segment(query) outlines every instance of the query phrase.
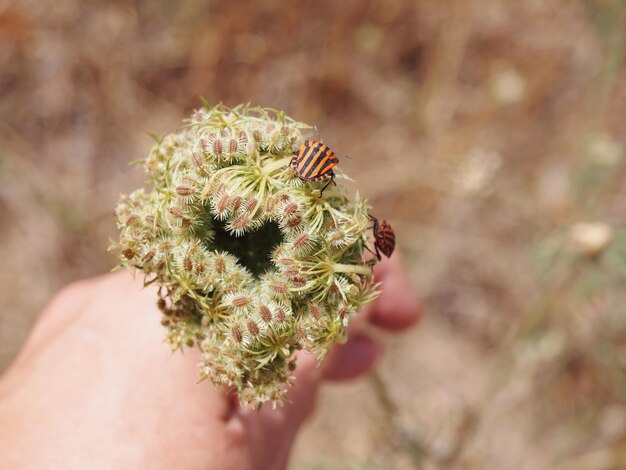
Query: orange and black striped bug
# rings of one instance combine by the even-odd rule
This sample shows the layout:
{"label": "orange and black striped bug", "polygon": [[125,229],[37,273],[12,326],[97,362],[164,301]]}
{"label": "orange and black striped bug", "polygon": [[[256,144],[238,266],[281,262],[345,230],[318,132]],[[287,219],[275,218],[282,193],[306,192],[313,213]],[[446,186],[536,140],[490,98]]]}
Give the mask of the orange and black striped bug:
{"label": "orange and black striped bug", "polygon": [[370,216],[374,223],[373,230],[375,240],[374,244],[376,252],[375,254],[378,260],[381,260],[380,251],[387,257],[391,256],[395,247],[395,234],[388,222],[384,220],[380,221],[374,217]]}
{"label": "orange and black striped bug", "polygon": [[330,178],[328,182],[320,192],[320,197],[329,184],[334,182],[335,175],[332,169],[337,165],[339,160],[335,153],[326,145],[316,140],[308,140],[303,142],[299,150],[295,151],[291,160],[290,165],[301,180],[316,182],[326,178]]}

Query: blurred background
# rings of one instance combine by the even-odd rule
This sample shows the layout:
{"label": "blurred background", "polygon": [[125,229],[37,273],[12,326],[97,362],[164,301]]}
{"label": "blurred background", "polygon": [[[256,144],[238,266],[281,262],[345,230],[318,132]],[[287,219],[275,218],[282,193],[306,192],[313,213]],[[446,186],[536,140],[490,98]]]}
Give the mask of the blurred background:
{"label": "blurred background", "polygon": [[147,133],[165,134],[178,128],[202,97],[232,106],[244,102],[282,109],[298,120],[317,125],[323,138],[340,155],[351,155],[341,163],[373,204],[376,216],[390,220],[427,312],[419,328],[387,344],[388,353],[373,376],[357,383],[325,388],[318,413],[296,443],[291,469],[459,468],[464,469],[614,469],[626,467],[626,182],[626,1],[622,0],[362,0],[281,2],[274,0],[168,2],[164,0],[99,1],[57,0],[53,2],[0,0],[0,371],[11,361],[41,308],[66,283],[110,270],[115,263],[106,246],[116,235],[112,214],[120,192],[128,193],[144,183],[144,174],[128,162],[144,157],[152,143]]}

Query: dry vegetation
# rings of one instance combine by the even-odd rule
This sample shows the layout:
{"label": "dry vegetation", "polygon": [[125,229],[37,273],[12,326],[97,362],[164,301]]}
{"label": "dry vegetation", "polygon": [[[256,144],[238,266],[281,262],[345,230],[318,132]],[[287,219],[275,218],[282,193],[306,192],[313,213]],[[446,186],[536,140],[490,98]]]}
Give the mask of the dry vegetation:
{"label": "dry vegetation", "polygon": [[[136,188],[144,176],[127,162],[145,156],[150,141],[145,132],[165,133],[174,130],[202,96],[231,105],[244,101],[283,109],[296,118],[317,124],[325,141],[353,159],[341,161],[383,217],[391,220],[427,311],[421,327],[388,345],[388,354],[371,380],[325,390],[319,413],[299,441],[292,460],[293,469],[457,468],[600,469],[623,468],[626,461],[626,296],[623,288],[626,275],[626,116],[626,4],[623,0],[337,1],[96,1],[58,0],[54,2],[0,1],[0,254],[1,263],[0,368],[11,360],[38,312],[55,290],[70,281],[109,270],[115,262],[105,249],[114,233],[112,210],[119,194]],[[581,222],[600,222],[599,226],[574,225]]]}

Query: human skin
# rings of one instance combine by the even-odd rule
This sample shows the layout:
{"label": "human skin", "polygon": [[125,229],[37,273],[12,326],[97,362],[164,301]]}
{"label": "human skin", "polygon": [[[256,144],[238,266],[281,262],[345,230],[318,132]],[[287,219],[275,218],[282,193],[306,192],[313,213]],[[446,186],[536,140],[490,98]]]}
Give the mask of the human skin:
{"label": "human skin", "polygon": [[310,355],[300,353],[297,362],[295,386],[289,391],[287,403],[276,409],[266,406],[259,412],[240,408],[233,397],[205,382],[198,383],[197,365],[200,357],[195,349],[172,354],[164,342],[164,333],[156,303],[155,287],[142,288],[142,282],[126,273],[111,274],[73,284],[61,291],[43,311],[16,360],[0,380],[0,468],[183,469],[283,469],[286,465],[290,449],[300,427],[313,410],[320,385],[324,382],[352,379],[364,374],[371,369],[380,351],[379,345],[363,332],[367,323],[389,331],[405,330],[419,318],[419,305],[400,260],[396,255],[377,266],[375,272],[384,292],[376,301],[353,319],[347,344],[335,346],[321,367]]}

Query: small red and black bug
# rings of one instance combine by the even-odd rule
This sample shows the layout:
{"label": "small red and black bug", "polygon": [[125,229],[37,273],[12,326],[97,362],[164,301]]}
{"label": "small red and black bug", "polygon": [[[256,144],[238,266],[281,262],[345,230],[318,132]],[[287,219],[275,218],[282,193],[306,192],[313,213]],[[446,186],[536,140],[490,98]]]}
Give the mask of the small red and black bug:
{"label": "small red and black bug", "polygon": [[329,184],[334,181],[335,175],[332,169],[338,164],[339,160],[335,153],[326,145],[316,140],[306,140],[302,145],[298,151],[294,152],[290,164],[291,167],[302,180],[315,182],[320,181],[326,178],[330,178],[328,182],[322,189],[320,193],[320,197]]}
{"label": "small red and black bug", "polygon": [[380,222],[375,218],[370,216],[374,222],[373,230],[375,241],[374,245],[376,252],[376,257],[380,262],[381,259],[380,251],[387,257],[391,256],[395,247],[395,233],[389,224],[384,219]]}

